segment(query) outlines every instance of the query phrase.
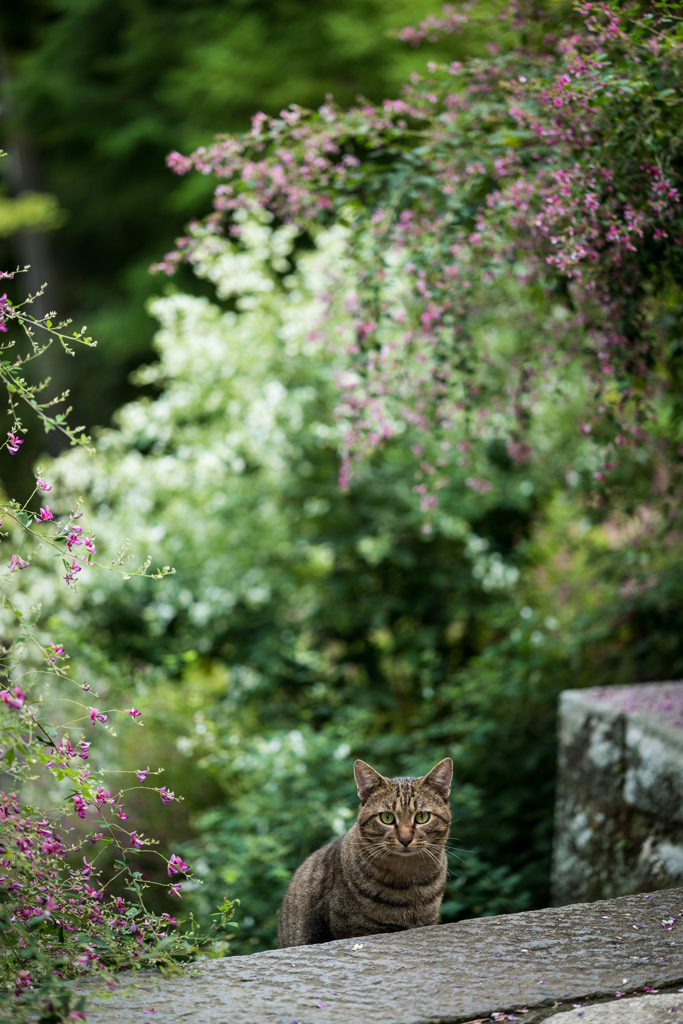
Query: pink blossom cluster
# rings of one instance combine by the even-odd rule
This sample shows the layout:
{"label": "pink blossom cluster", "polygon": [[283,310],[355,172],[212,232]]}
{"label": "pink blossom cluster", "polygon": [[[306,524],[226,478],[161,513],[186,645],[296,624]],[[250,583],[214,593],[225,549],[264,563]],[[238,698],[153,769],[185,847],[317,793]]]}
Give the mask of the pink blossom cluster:
{"label": "pink blossom cluster", "polygon": [[[21,806],[17,794],[1,792],[0,797],[0,858],[0,884],[6,893],[5,903],[18,936],[18,957],[24,949],[33,957],[24,935],[26,926],[31,927],[31,943],[37,942],[42,962],[59,961],[59,978],[105,970],[114,953],[118,969],[134,968],[138,963],[158,961],[157,944],[167,937],[169,926],[177,923],[169,914],[151,915],[140,905],[108,892],[111,883],[102,881],[96,859],[81,854],[81,867],[68,865],[84,840],[97,847],[106,835],[102,830],[80,840],[68,842],[55,816],[49,817]],[[74,813],[83,820],[89,807],[119,847],[124,842],[134,852],[150,844],[138,831],[111,831],[114,820],[127,819],[120,796],[109,792],[103,785],[91,785],[87,768],[78,775],[79,790],[73,797]],[[75,745],[67,734],[54,741],[54,759],[45,764],[46,769],[66,769],[73,757],[87,758],[90,743],[82,739]],[[17,971],[16,995],[31,992],[42,980],[34,967]],[[176,853],[167,862],[168,876],[189,873],[189,865]],[[25,698],[19,687],[1,694],[11,708]],[[171,881],[167,891],[170,897],[180,898],[180,883]],[[79,937],[87,931],[94,941],[84,946]],[[108,820],[105,811],[115,816]]]}
{"label": "pink blossom cluster", "polygon": [[[0,297],[0,332],[4,333],[7,331],[6,316],[5,308],[10,304],[5,292]],[[2,274],[2,277],[11,277],[14,275],[6,274]]]}
{"label": "pink blossom cluster", "polygon": [[[38,815],[27,813],[14,794],[6,795],[3,791],[0,795],[0,826],[6,853],[0,865],[6,870],[0,878],[0,883],[7,893],[7,908],[19,924],[40,921],[48,926],[38,934],[42,956],[61,958],[70,947],[70,939],[87,928],[93,936],[110,934],[109,942],[83,947],[68,966],[72,973],[82,974],[106,966],[100,957],[107,952],[107,945],[114,947],[119,939],[125,939],[123,966],[133,967],[138,960],[153,958],[156,942],[165,937],[168,926],[176,922],[167,914],[157,917],[146,914],[130,916],[131,907],[119,896],[107,896],[106,889],[98,879],[98,868],[84,856],[81,868],[69,868],[64,859],[78,848],[68,844],[52,821]],[[23,970],[18,973],[20,990],[28,990],[35,982],[30,971]],[[175,871],[187,871],[189,867],[174,854],[172,861]],[[131,835],[131,846],[138,849],[142,844],[134,831]],[[102,832],[93,841],[102,838]]]}
{"label": "pink blossom cluster", "polygon": [[[44,720],[42,701],[29,700],[26,689],[14,682],[1,691],[0,752],[6,773],[17,785],[18,792],[0,793],[0,887],[3,891],[3,912],[0,928],[6,953],[6,968],[14,973],[14,996],[19,1004],[44,1010],[59,987],[61,981],[91,973],[133,969],[142,964],[157,965],[176,950],[188,951],[185,937],[169,930],[177,921],[168,914],[156,915],[147,911],[141,894],[148,884],[126,854],[156,845],[134,829],[128,832],[123,793],[112,792],[87,765],[92,742],[63,728],[61,735]],[[49,812],[22,805],[18,788],[24,778],[35,778],[36,764],[73,787],[69,805]],[[55,641],[38,648],[48,670],[66,680],[62,665],[67,656],[63,645]],[[180,884],[171,876],[189,872],[189,865],[174,853],[166,863],[170,881],[165,888],[169,897],[181,899]],[[119,851],[114,878],[102,878],[101,853]],[[108,714],[92,706],[86,714],[92,725],[107,723]],[[134,896],[124,898],[115,893],[121,874]],[[158,790],[164,803],[176,798],[165,786]],[[142,713],[133,706],[121,711],[137,721]],[[91,819],[99,830],[85,831]],[[143,781],[149,768],[137,773]],[[84,855],[85,844],[94,853]],[[11,648],[3,656],[11,659]]]}
{"label": "pink blossom cluster", "polygon": [[399,39],[417,46],[426,39],[432,43],[445,34],[450,34],[461,31],[464,26],[468,24],[469,19],[466,12],[474,5],[470,3],[465,3],[456,11],[451,4],[444,5],[442,15],[429,15],[424,20],[420,22],[417,28],[407,27],[399,33]]}
{"label": "pink blossom cluster", "polygon": [[[0,793],[0,887],[3,896],[0,922],[5,980],[0,1002],[7,1019],[52,1018],[86,1019],[83,1010],[73,1007],[71,990],[62,982],[94,972],[111,972],[172,963],[175,954],[190,955],[187,938],[169,929],[178,922],[167,913],[159,915],[147,911],[142,893],[150,884],[163,885],[169,897],[181,898],[180,884],[171,877],[190,868],[176,853],[164,861],[170,881],[148,881],[130,858],[132,852],[157,845],[123,824],[128,820],[122,792],[110,792],[100,773],[87,766],[92,742],[46,720],[46,710],[68,704],[67,719],[73,719],[73,703],[57,693],[50,703],[30,689],[32,673],[26,648],[41,659],[40,675],[47,673],[88,693],[90,685],[69,679],[66,650],[59,642],[40,643],[32,619],[13,606],[7,594],[5,604],[15,611],[21,623],[20,639],[2,646],[5,688],[0,691],[0,756],[11,791]],[[3,500],[2,510],[27,541],[50,546],[65,558],[66,582],[71,585],[96,552],[95,538],[78,525],[82,513],[73,508],[66,522],[56,522],[55,510],[45,501],[37,512],[12,500]],[[16,394],[34,408],[45,424],[61,430],[76,444],[78,432],[63,426],[63,416],[50,417],[51,402],[41,406],[34,396],[38,391],[13,374],[25,361],[22,355],[14,365],[6,361],[0,374],[10,396],[11,411]],[[70,785],[67,803],[47,811],[23,804],[20,796],[28,780],[32,789],[39,767],[50,773],[35,793],[54,793],[53,781]],[[22,425],[15,421],[5,443],[10,456],[20,453]],[[106,724],[110,713],[92,707],[83,709],[92,726]],[[15,551],[8,564],[10,574],[28,568],[30,561]],[[5,331],[10,302],[0,296],[0,331]],[[36,492],[48,493],[53,487],[37,473]],[[142,714],[133,705],[120,711],[137,722]],[[164,804],[177,799],[166,786],[158,790]],[[25,325],[37,322],[30,314],[12,311]],[[114,872],[108,872],[107,854],[117,855]],[[141,782],[147,777],[148,768],[137,773]],[[87,831],[89,818],[98,830]],[[12,679],[19,670],[22,686]],[[52,331],[49,319],[40,324]],[[14,276],[0,271],[0,279]],[[120,886],[126,897],[115,894]]]}
{"label": "pink blossom cluster", "polygon": [[[187,157],[171,153],[168,164],[179,174],[193,169],[218,176],[213,213],[202,226],[195,225],[158,267],[168,273],[222,227],[232,212],[256,202],[303,229],[313,221],[327,222],[339,205],[371,195],[370,205],[351,227],[350,248],[359,262],[358,291],[348,300],[354,338],[345,348],[348,369],[338,374],[339,418],[345,425],[340,481],[346,487],[362,458],[395,434],[397,420],[411,434],[449,437],[458,429],[465,444],[490,435],[493,419],[514,463],[532,459],[527,428],[553,373],[580,360],[589,383],[584,422],[599,422],[601,436],[611,433],[609,453],[593,478],[602,485],[619,464],[616,452],[649,441],[646,418],[659,382],[652,338],[644,328],[643,281],[683,243],[683,222],[674,143],[657,153],[636,134],[626,157],[616,128],[628,122],[634,95],[647,97],[669,80],[675,95],[681,48],[661,18],[640,19],[609,0],[580,6],[581,19],[559,34],[539,34],[536,44],[504,52],[490,45],[491,56],[442,68],[430,63],[428,78],[415,74],[399,99],[341,110],[328,98],[314,115],[293,105],[274,117],[257,113],[247,134],[222,138]],[[565,320],[543,329],[530,352],[507,361],[502,388],[495,373],[474,382],[469,367],[474,348],[470,321],[513,266],[518,280],[552,295],[560,281],[567,295]],[[448,7],[400,36],[413,44],[463,28],[473,4],[465,9]],[[387,251],[402,257],[401,276],[410,288],[402,307],[382,299]],[[436,480],[423,472],[414,489],[425,512],[438,504]],[[534,39],[527,8],[515,1],[503,16]],[[451,468],[474,469],[476,451],[460,454],[453,448]],[[317,334],[324,337],[335,290],[332,279]],[[390,150],[397,154],[384,179],[374,156]],[[665,132],[668,117],[664,102],[646,108]],[[484,494],[490,481],[472,473],[470,488]],[[230,233],[238,239],[241,226],[232,223]]]}

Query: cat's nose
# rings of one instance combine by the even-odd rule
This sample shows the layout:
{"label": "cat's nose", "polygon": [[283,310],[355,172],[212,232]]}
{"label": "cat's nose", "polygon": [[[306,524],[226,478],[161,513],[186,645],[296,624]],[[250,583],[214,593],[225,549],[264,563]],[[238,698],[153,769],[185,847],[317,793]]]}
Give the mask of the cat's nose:
{"label": "cat's nose", "polygon": [[407,847],[412,840],[412,831],[409,827],[405,826],[399,826],[398,831],[398,838],[402,845]]}

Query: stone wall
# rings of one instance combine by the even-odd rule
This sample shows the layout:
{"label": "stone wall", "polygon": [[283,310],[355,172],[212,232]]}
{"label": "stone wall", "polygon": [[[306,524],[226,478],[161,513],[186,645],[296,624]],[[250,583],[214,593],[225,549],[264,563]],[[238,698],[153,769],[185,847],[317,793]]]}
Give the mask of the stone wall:
{"label": "stone wall", "polygon": [[553,901],[556,906],[672,887],[683,883],[683,682],[668,682],[566,691],[561,695],[559,713],[558,779],[553,874]]}

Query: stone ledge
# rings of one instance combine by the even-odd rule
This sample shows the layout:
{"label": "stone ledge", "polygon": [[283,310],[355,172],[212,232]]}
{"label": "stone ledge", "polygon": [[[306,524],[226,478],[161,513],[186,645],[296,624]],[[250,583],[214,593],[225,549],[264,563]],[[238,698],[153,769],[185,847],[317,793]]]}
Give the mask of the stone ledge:
{"label": "stone ledge", "polygon": [[673,1014],[683,1013],[683,998],[679,995],[655,995],[612,1001],[582,1008],[575,1007],[569,1012],[553,1014],[547,1024],[670,1024],[683,1018],[674,1017]]}
{"label": "stone ledge", "polygon": [[[505,1012],[531,1024],[575,1003],[591,1003],[614,998],[616,992],[641,996],[645,987],[661,990],[683,984],[683,919],[683,888],[632,897],[435,926],[392,935],[377,935],[203,962],[183,977],[166,979],[147,971],[132,982],[122,980],[110,998],[92,998],[87,1019],[92,1024],[140,1024],[147,1019],[162,1024],[402,1024],[456,1024],[489,1018],[492,1012]],[[553,1024],[569,1024],[573,1017],[560,1013]],[[661,926],[669,918],[676,920],[671,931]]]}

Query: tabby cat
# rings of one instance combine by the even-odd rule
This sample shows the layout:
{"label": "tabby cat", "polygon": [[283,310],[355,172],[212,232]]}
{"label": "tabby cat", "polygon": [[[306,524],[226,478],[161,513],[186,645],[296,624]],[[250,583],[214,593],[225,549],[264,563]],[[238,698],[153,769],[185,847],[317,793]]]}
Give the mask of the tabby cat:
{"label": "tabby cat", "polygon": [[298,868],[289,885],[280,910],[278,933],[280,948],[385,932],[393,932],[437,923],[447,875],[445,845],[448,838],[451,816],[448,801],[453,769],[451,758],[443,759],[424,777],[387,779],[361,760],[355,761],[354,772],[361,806],[356,821],[346,834],[315,852]]}

